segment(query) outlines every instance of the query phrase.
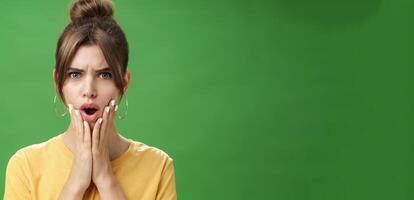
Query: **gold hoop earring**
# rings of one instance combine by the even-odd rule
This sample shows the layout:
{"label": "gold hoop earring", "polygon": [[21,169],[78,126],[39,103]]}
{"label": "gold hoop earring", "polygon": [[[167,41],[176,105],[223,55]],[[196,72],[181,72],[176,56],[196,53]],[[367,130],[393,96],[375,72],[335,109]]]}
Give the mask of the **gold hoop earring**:
{"label": "gold hoop earring", "polygon": [[[125,99],[125,110],[123,114],[122,115],[118,115],[118,119],[122,120],[125,119],[128,113],[128,100],[126,95],[124,93]],[[121,96],[120,102],[122,101],[122,97]]]}
{"label": "gold hoop earring", "polygon": [[[58,116],[63,117],[67,114],[67,110],[66,106],[64,106],[65,108],[64,110],[66,111],[62,113],[58,111],[57,104],[57,95],[55,95],[53,101],[53,107],[54,111]],[[61,102],[60,99],[59,101]]]}

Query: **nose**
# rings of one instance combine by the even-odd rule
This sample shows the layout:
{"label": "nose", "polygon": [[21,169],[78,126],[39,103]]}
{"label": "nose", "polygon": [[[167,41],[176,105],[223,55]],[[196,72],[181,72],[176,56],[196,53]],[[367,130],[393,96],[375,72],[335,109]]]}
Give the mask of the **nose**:
{"label": "nose", "polygon": [[88,98],[96,98],[97,96],[97,92],[95,86],[94,79],[91,77],[86,77],[84,84],[84,87],[82,96]]}

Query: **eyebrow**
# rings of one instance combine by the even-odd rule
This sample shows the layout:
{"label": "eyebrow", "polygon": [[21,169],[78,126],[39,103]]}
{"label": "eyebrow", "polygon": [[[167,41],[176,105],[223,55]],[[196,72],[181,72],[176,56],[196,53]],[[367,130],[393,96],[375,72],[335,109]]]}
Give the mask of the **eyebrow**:
{"label": "eyebrow", "polygon": [[[67,70],[70,71],[77,71],[82,72],[85,70],[82,69],[71,67]],[[111,68],[109,67],[108,67],[101,69],[97,70],[97,72],[110,71],[111,71]]]}

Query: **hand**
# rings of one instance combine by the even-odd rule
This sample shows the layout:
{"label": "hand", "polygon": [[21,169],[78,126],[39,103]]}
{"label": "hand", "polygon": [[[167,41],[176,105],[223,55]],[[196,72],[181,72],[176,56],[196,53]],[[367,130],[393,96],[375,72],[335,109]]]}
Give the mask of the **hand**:
{"label": "hand", "polygon": [[85,191],[89,186],[91,182],[92,170],[92,162],[93,162],[91,150],[91,137],[89,132],[89,128],[86,128],[86,125],[81,116],[80,111],[73,108],[73,105],[69,104],[69,114],[70,112],[72,130],[75,130],[75,138],[74,159],[70,176],[68,182],[71,183],[77,183],[73,186],[76,186],[76,190]]}
{"label": "hand", "polygon": [[[91,149],[92,155],[92,180],[98,189],[102,187],[106,187],[109,183],[115,179],[112,169],[110,159],[109,148],[109,144],[110,134],[116,134],[114,125],[113,120],[117,109],[117,105],[115,105],[115,100],[112,100],[108,106],[104,108],[103,116],[98,121],[95,125],[92,135],[92,145]],[[88,129],[89,131],[89,127],[87,124]]]}
{"label": "hand", "polygon": [[[74,116],[71,111],[73,107],[70,108],[71,118],[76,129],[76,133],[80,135],[77,141],[77,145],[73,167],[70,178],[65,185],[60,195],[59,199],[80,199],[83,197],[84,193],[92,180],[96,186],[102,199],[127,199],[116,179],[112,171],[109,152],[109,142],[111,134],[117,134],[114,125],[113,120],[116,115],[117,107],[113,99],[108,107],[105,108],[102,118],[99,118],[93,129],[92,134],[90,132],[89,124],[82,120],[78,110],[76,111]],[[84,189],[81,190],[76,186],[80,186]],[[75,188],[71,187],[75,184]]]}

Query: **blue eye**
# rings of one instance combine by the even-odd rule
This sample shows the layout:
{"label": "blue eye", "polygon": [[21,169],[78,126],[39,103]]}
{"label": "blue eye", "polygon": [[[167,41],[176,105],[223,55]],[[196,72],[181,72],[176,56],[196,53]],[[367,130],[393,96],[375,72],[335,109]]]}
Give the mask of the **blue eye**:
{"label": "blue eye", "polygon": [[103,72],[99,74],[99,77],[103,79],[111,79],[112,78],[112,74],[109,72]]}
{"label": "blue eye", "polygon": [[80,73],[78,72],[69,72],[68,75],[68,77],[72,79],[76,79],[80,77]]}

